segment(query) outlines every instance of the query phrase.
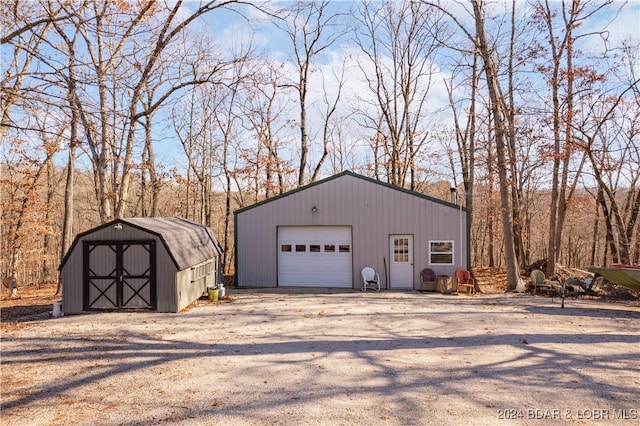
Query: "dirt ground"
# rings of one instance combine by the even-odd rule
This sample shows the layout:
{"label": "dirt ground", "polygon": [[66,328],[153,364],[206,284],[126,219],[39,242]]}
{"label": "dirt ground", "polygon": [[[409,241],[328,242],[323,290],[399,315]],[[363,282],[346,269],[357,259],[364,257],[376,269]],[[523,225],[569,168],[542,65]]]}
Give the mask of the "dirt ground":
{"label": "dirt ground", "polygon": [[202,300],[177,315],[146,312],[101,313],[50,318],[48,313],[30,312],[19,321],[5,320],[4,300],[1,367],[2,425],[301,425],[367,425],[552,424],[638,424],[640,416],[640,304],[638,300],[567,299],[562,309],[558,298],[498,292],[499,284],[483,286],[485,293],[472,297],[413,292],[383,292],[286,290],[228,290],[229,297],[216,303]]}

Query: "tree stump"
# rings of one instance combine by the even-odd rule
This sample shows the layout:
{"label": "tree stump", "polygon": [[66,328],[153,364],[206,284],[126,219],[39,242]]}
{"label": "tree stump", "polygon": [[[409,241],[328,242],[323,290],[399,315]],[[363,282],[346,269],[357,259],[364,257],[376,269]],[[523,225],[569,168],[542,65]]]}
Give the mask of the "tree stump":
{"label": "tree stump", "polygon": [[444,294],[450,294],[453,290],[453,281],[451,276],[445,275],[439,275],[436,280],[436,292]]}
{"label": "tree stump", "polygon": [[9,290],[11,291],[11,297],[14,298],[19,298],[17,286],[17,281],[15,277],[11,276],[7,277],[5,277],[2,282],[4,287]]}

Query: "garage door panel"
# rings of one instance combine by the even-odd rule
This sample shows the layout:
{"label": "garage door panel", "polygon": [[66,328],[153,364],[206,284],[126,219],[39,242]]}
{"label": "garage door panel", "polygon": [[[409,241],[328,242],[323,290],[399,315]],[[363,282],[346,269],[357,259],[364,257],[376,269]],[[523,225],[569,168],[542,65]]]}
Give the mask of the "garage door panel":
{"label": "garage door panel", "polygon": [[324,259],[314,258],[310,255],[303,256],[297,255],[287,256],[283,256],[279,267],[280,275],[280,285],[300,286],[337,287],[351,287],[351,257],[348,255],[324,257]]}
{"label": "garage door panel", "polygon": [[278,268],[278,282],[280,286],[338,287],[343,288],[352,288],[352,275],[351,234],[349,227],[281,227],[278,232],[279,239]]}

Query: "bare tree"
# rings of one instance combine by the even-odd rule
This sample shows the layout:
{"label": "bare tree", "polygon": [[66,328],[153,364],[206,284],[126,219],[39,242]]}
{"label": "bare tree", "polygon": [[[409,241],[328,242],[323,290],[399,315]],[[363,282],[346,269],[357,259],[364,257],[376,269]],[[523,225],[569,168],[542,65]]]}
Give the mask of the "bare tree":
{"label": "bare tree", "polygon": [[[79,90],[80,83],[77,74],[82,65],[76,53],[76,44],[79,33],[72,30],[70,36],[65,30],[64,21],[54,23],[54,29],[63,42],[59,44],[59,51],[62,57],[66,57],[66,62],[61,67],[57,68],[55,74],[60,78],[57,84],[63,88],[65,95],[64,104],[68,112],[69,120],[67,140],[68,150],[65,185],[64,190],[64,204],[62,234],[60,250],[60,260],[69,248],[73,239],[75,190],[77,149],[81,146],[80,138],[81,118],[83,113]],[[61,290],[59,284],[56,294]],[[73,13],[81,13],[80,9]],[[72,14],[67,8],[66,13]]]}
{"label": "bare tree", "polygon": [[[597,186],[597,200],[603,212],[607,234],[607,239],[611,248],[610,252],[613,262],[632,263],[632,251],[637,248],[638,218],[640,214],[640,177],[637,166],[640,159],[640,147],[637,140],[640,133],[637,125],[640,112],[637,97],[640,80],[636,80],[633,84],[616,97],[598,98],[594,100],[590,113],[577,128],[581,135],[580,145],[589,159]],[[623,181],[627,196],[622,201],[619,197],[620,187]],[[630,92],[634,95],[631,100],[625,97]],[[614,120],[616,112],[622,119]]]}
{"label": "bare tree", "polygon": [[[158,207],[160,200],[160,191],[164,184],[163,179],[164,175],[159,169],[160,166],[156,162],[154,143],[155,139],[153,130],[154,126],[154,113],[141,117],[141,122],[144,132],[144,147],[141,154],[140,171],[140,193],[141,213],[143,217],[155,217],[158,212]],[[148,83],[144,91],[145,95],[141,101],[144,109],[149,109],[154,101],[156,89],[163,83],[161,78],[154,84]]]}
{"label": "bare tree", "polygon": [[[555,266],[561,251],[562,235],[567,206],[575,190],[580,173],[581,165],[574,173],[571,161],[576,150],[573,138],[573,123],[576,108],[574,96],[576,78],[586,70],[577,70],[574,64],[575,58],[574,45],[577,40],[590,34],[576,35],[576,30],[588,19],[608,6],[611,2],[596,2],[576,0],[563,1],[560,3],[543,0],[534,5],[534,23],[540,21],[545,28],[550,56],[549,65],[542,65],[537,68],[547,73],[549,87],[551,91],[553,146],[551,157],[552,164],[551,199],[547,255],[548,260],[546,273],[550,276],[555,273]],[[577,164],[584,164],[585,155]],[[556,16],[562,22],[557,25]],[[559,4],[560,10],[556,9]]]}
{"label": "bare tree", "polygon": [[[47,119],[43,118],[34,124],[34,133],[38,132],[37,128],[40,124],[40,134],[44,136],[41,146],[35,146],[26,138],[12,138],[11,150],[6,153],[11,156],[3,161],[0,182],[2,193],[2,207],[0,217],[2,222],[1,257],[3,274],[18,277],[22,281],[42,280],[52,272],[47,268],[45,276],[41,275],[43,265],[51,265],[46,260],[51,254],[43,251],[43,247],[49,248],[49,241],[47,237],[53,235],[53,227],[50,222],[50,208],[54,207],[50,198],[45,198],[43,205],[41,193],[44,187],[45,195],[54,183],[48,173],[51,173],[52,158],[59,148],[59,139],[64,128],[58,123],[55,127],[58,132],[51,132]],[[48,115],[46,111],[33,111],[37,114]]]}
{"label": "bare tree", "polygon": [[359,65],[374,99],[375,117],[365,111],[365,118],[376,132],[374,139],[376,151],[379,147],[383,152],[386,177],[389,183],[403,187],[408,184],[410,189],[416,189],[415,157],[428,140],[429,111],[428,104],[430,91],[435,70],[433,60],[440,43],[432,34],[443,31],[441,18],[437,11],[419,2],[402,1],[395,3],[362,3],[358,18],[362,30],[356,33],[356,42],[368,61]]}
{"label": "bare tree", "polygon": [[[475,147],[476,143],[477,119],[476,108],[479,76],[478,55],[474,52],[469,75],[467,82],[471,89],[467,108],[466,123],[462,122],[461,114],[454,99],[452,83],[445,82],[449,99],[450,106],[453,113],[453,121],[455,132],[456,151],[459,157],[461,171],[465,197],[465,204],[468,209],[473,210],[473,193],[475,177]],[[454,177],[454,185],[456,185],[456,180]]]}
{"label": "bare tree", "polygon": [[473,7],[475,22],[476,36],[472,38],[475,42],[480,55],[484,63],[484,69],[490,101],[495,132],[495,140],[498,165],[498,173],[500,184],[500,202],[502,209],[502,218],[505,241],[505,256],[507,271],[507,290],[514,290],[517,284],[517,264],[513,236],[512,209],[509,199],[509,191],[507,161],[506,121],[506,104],[498,78],[498,69],[494,61],[493,54],[487,41],[485,27],[483,3],[479,0],[473,0]]}
{"label": "bare tree", "polygon": [[2,34],[1,43],[2,50],[11,49],[11,62],[3,65],[3,72],[1,84],[1,103],[2,115],[0,123],[0,140],[4,139],[5,132],[11,127],[17,126],[12,119],[12,109],[16,102],[22,99],[21,89],[25,80],[30,74],[32,64],[51,28],[53,23],[69,17],[59,9],[55,10],[48,8],[47,2],[41,6],[28,2],[21,2],[17,0],[0,2],[0,25],[3,29],[14,28],[14,30]]}
{"label": "bare tree", "polygon": [[[43,239],[42,279],[49,279],[52,274],[52,259],[60,260],[72,240],[73,183],[78,121],[74,100],[75,66],[77,60],[73,50],[69,48],[69,39],[63,37],[62,43],[55,43],[51,41],[71,15],[83,8],[82,4],[71,12],[64,3],[42,2],[2,2],[3,17],[12,22],[8,26],[15,29],[2,35],[3,48],[13,47],[13,60],[3,76],[2,87],[2,99],[3,113],[0,133],[3,139],[9,129],[28,138],[42,141],[42,151],[47,154],[42,163],[46,170],[36,175],[46,174],[46,205],[35,207],[44,214],[39,228]],[[56,194],[58,174],[51,157],[65,144],[66,139],[70,141],[69,162],[65,192],[62,238],[56,248],[60,251],[55,256],[47,252],[54,250],[52,235],[44,227],[53,225],[58,215],[50,211],[58,204],[53,200]],[[19,214],[29,215],[29,211],[38,195],[34,194],[25,206],[18,210]],[[17,222],[23,224],[26,217]]]}
{"label": "bare tree", "polygon": [[223,270],[227,272],[230,270],[232,254],[231,248],[232,200],[232,179],[236,172],[233,166],[231,149],[234,142],[238,142],[238,136],[241,118],[239,105],[242,101],[241,89],[245,78],[246,69],[248,65],[251,48],[249,45],[247,52],[246,60],[237,62],[233,68],[231,75],[231,83],[226,87],[220,107],[216,109],[213,118],[220,135],[221,147],[221,154],[218,155],[218,159],[222,173],[221,173],[224,184],[225,197],[223,245],[224,253],[222,265]]}
{"label": "bare tree", "polygon": [[336,120],[335,128],[334,126],[331,136],[332,142],[332,148],[329,153],[329,162],[331,166],[331,172],[334,174],[339,173],[345,170],[358,170],[361,166],[360,161],[355,153],[358,146],[351,141],[353,137],[351,133],[352,130],[348,124],[350,117],[341,117]]}
{"label": "bare tree", "polygon": [[[184,61],[177,62],[171,77],[153,91],[154,99],[148,98],[150,84],[159,71],[172,56],[171,48],[192,22],[213,10],[232,6],[236,1],[209,1],[200,3],[193,12],[185,13],[182,0],[172,3],[170,7],[151,1],[125,7],[120,4],[93,0],[82,14],[75,14],[72,19],[75,30],[81,35],[82,50],[86,52],[90,66],[83,67],[84,81],[81,116],[85,134],[96,177],[96,193],[100,207],[100,219],[104,221],[124,215],[129,198],[129,193],[132,171],[140,167],[139,150],[136,143],[139,133],[139,124],[150,118],[173,94],[187,87],[209,82],[220,69],[214,64],[208,63],[206,68],[179,68]],[[87,93],[97,93],[97,106]]]}
{"label": "bare tree", "polygon": [[497,164],[497,171],[500,187],[500,200],[505,257],[507,273],[507,290],[512,290],[516,287],[518,276],[517,262],[514,244],[511,198],[510,194],[511,186],[509,178],[508,151],[508,103],[500,84],[499,75],[499,68],[495,58],[496,52],[489,43],[485,21],[484,0],[472,0],[472,14],[475,26],[474,30],[468,29],[460,19],[442,5],[428,2],[428,4],[446,14],[449,18],[466,37],[482,59],[485,79],[490,102],[491,114],[493,125]]}
{"label": "bare tree", "polygon": [[313,0],[307,1],[297,0],[293,6],[289,16],[284,18],[285,24],[278,24],[287,34],[292,44],[297,79],[287,85],[297,92],[300,111],[299,119],[300,139],[300,163],[298,173],[298,186],[306,185],[306,170],[309,165],[309,126],[308,119],[310,83],[310,79],[314,66],[314,61],[317,57],[336,43],[347,30],[339,26],[342,15],[338,13],[330,13],[329,0]]}
{"label": "bare tree", "polygon": [[323,164],[328,156],[331,146],[331,142],[336,126],[334,126],[336,113],[337,109],[345,82],[345,65],[343,61],[343,65],[340,70],[340,75],[334,75],[337,87],[335,96],[331,97],[326,86],[325,76],[323,75],[323,100],[325,107],[324,113],[321,113],[322,119],[322,142],[323,146],[321,156],[317,163],[312,175],[311,182],[315,181],[319,178]]}
{"label": "bare tree", "polygon": [[[246,101],[242,106],[242,116],[247,122],[244,127],[254,135],[258,142],[258,147],[256,151],[256,167],[264,166],[264,197],[268,198],[276,194],[282,194],[288,188],[286,182],[287,177],[293,170],[289,161],[281,157],[280,153],[283,143],[283,131],[288,127],[286,118],[288,111],[285,99],[280,90],[284,84],[280,82],[285,78],[282,74],[283,67],[270,61],[261,61],[256,63],[253,70],[243,85],[246,92]],[[266,154],[260,154],[263,147]]]}
{"label": "bare tree", "polygon": [[[172,120],[175,133],[182,146],[187,162],[186,178],[184,182],[186,186],[185,217],[205,222],[207,187],[210,181],[209,166],[212,160],[210,148],[212,141],[208,136],[209,129],[214,125],[212,117],[216,112],[217,105],[221,102],[216,96],[216,91],[213,87],[203,86],[192,90],[173,107]],[[193,190],[193,198],[190,197]]]}
{"label": "bare tree", "polygon": [[[524,208],[522,201],[524,196],[523,187],[524,182],[528,181],[528,177],[522,177],[517,165],[524,163],[519,155],[519,150],[517,146],[518,132],[518,111],[522,109],[516,105],[515,95],[517,90],[515,80],[516,69],[526,61],[522,58],[529,56],[528,52],[518,51],[518,42],[522,37],[516,21],[516,0],[512,0],[510,25],[509,50],[507,64],[507,74],[508,78],[506,119],[508,124],[508,151],[510,162],[510,174],[514,183],[511,193],[513,232],[516,257],[521,268],[529,264],[528,252],[525,248],[525,232],[527,212]],[[526,27],[526,20],[524,26]]]}

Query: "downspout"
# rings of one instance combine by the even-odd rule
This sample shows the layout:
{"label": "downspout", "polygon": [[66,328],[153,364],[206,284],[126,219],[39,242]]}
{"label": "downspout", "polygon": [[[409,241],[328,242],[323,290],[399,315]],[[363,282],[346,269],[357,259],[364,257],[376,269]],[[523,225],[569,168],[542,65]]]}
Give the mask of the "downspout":
{"label": "downspout", "polygon": [[[238,278],[238,241],[237,212],[234,212],[234,286],[239,289]],[[224,270],[223,273],[224,275]]]}
{"label": "downspout", "polygon": [[[466,238],[463,232],[462,219],[462,205],[458,203],[457,190],[453,185],[450,190],[451,203],[456,205],[458,209],[459,223],[459,239],[460,243],[458,244],[459,248],[459,258],[462,262],[463,254],[463,243],[466,239],[467,250],[467,257],[466,262],[465,269],[469,269],[470,262],[469,247],[469,243],[468,238]],[[467,222],[468,224],[468,217]]]}

